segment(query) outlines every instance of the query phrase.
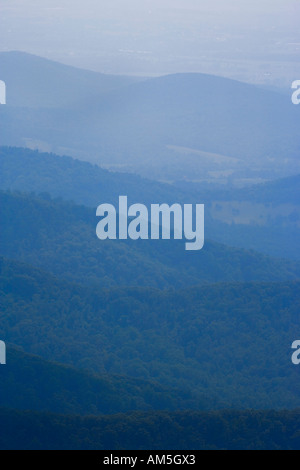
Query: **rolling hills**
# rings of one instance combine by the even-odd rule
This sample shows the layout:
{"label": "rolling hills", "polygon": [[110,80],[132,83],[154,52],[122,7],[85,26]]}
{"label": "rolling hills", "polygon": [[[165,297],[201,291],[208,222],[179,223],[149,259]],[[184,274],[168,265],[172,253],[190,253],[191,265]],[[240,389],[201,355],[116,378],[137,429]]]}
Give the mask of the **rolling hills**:
{"label": "rolling hills", "polygon": [[[78,285],[61,281],[43,272],[18,263],[1,259],[0,266],[0,337],[7,342],[43,358],[101,374],[122,375],[157,383],[172,390],[183,390],[188,396],[197,397],[197,409],[251,408],[262,409],[299,408],[299,370],[291,363],[291,345],[299,328],[299,282],[271,283],[226,283],[202,286],[176,291],[172,289],[164,291],[148,288],[116,288],[111,290]],[[84,392],[79,388],[79,397]],[[186,402],[192,407],[190,398]],[[92,382],[86,378],[85,383]]]}
{"label": "rolling hills", "polygon": [[[299,131],[299,108],[292,106],[288,96],[231,80],[198,74],[183,74],[140,80],[133,77],[109,76],[68,67],[34,56],[17,52],[0,54],[0,79],[7,81],[7,105],[0,107],[0,339],[7,343],[7,364],[0,367],[1,410],[0,448],[183,449],[299,448],[300,369],[291,363],[291,346],[299,334],[300,280]],[[186,252],[183,241],[99,241],[96,236],[96,206],[105,202],[116,204],[120,195],[127,195],[130,203],[204,203],[206,207],[206,243],[202,252]],[[273,180],[249,187],[251,182]],[[291,411],[242,411],[252,409]]]}
{"label": "rolling hills", "polygon": [[209,450],[299,450],[300,446],[299,435],[299,411],[287,412],[250,411],[246,412],[230,411],[208,413],[203,412],[167,413],[135,413],[105,417],[91,417],[63,416],[51,414],[21,412],[0,409],[0,416],[2,428],[0,432],[0,449],[5,450],[120,450],[147,450],[156,451],[161,449],[182,451]]}
{"label": "rolling hills", "polygon": [[30,355],[9,346],[7,351],[8,361],[7,367],[2,367],[0,371],[1,383],[1,406],[12,409],[51,412],[55,413],[79,415],[88,415],[113,414],[137,410],[147,411],[152,410],[175,410],[191,408],[197,408],[199,398],[197,394],[188,393],[182,390],[172,390],[150,381],[134,379],[129,377],[112,375],[107,375],[98,376],[94,374],[56,363],[43,360],[37,356]]}
{"label": "rolling hills", "polygon": [[101,202],[117,203],[119,195],[126,194],[130,203],[142,202],[148,206],[154,202],[174,204],[174,202],[187,203],[206,203],[206,237],[227,245],[250,249],[281,258],[300,259],[299,238],[299,176],[282,179],[244,189],[205,190],[201,184],[181,183],[177,185],[169,185],[147,180],[131,174],[109,172],[89,163],[55,155],[35,152],[27,149],[0,147],[0,189],[42,194],[48,193],[55,198],[60,198],[95,208]]}
{"label": "rolling hills", "polygon": [[[298,157],[299,151],[299,113],[287,97],[277,93],[231,80],[199,74],[182,74],[156,78],[123,86],[99,95],[93,91],[90,97],[82,99],[87,91],[77,91],[84,83],[73,70],[75,85],[70,77],[68,83],[62,81],[63,90],[75,89],[79,99],[71,105],[65,104],[59,108],[47,107],[46,90],[32,84],[30,74],[25,77],[21,90],[13,90],[14,96],[30,95],[32,101],[40,104],[40,110],[20,103],[0,107],[0,117],[2,125],[1,140],[3,145],[25,146],[73,156],[109,167],[138,173],[159,180],[183,180],[224,182],[229,178],[234,181],[268,179],[300,173]],[[24,69],[34,70],[37,77],[44,76],[46,67],[54,70],[53,80],[59,91],[61,77],[55,66],[31,56],[12,57],[15,68],[18,61]],[[7,85],[9,94],[10,84],[9,79]],[[9,61],[9,53],[4,60]]]}
{"label": "rolling hills", "polygon": [[6,81],[8,94],[7,101],[9,106],[25,108],[62,108],[71,107],[78,103],[82,103],[105,94],[110,91],[118,89],[138,81],[138,79],[133,77],[107,75],[76,68],[52,61],[30,54],[23,52],[14,51],[10,52],[0,52],[0,62],[1,80]]}
{"label": "rolling hills", "polygon": [[298,279],[300,274],[300,264],[296,262],[274,259],[252,251],[230,248],[207,240],[203,250],[196,252],[185,252],[184,241],[170,240],[159,240],[117,241],[113,240],[99,241],[96,236],[97,219],[94,210],[84,207],[62,202],[43,199],[23,194],[0,192],[0,218],[2,226],[0,237],[0,255],[27,263],[48,271],[61,278],[87,285],[99,285],[103,287],[124,286],[147,286],[161,288],[190,286],[199,283],[208,283],[226,281],[281,281]]}

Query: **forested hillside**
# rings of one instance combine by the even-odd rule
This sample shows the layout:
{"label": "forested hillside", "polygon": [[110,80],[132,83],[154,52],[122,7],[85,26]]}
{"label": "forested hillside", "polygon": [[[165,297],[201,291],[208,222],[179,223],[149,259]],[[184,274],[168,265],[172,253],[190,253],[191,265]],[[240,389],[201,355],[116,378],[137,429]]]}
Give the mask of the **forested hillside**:
{"label": "forested hillside", "polygon": [[36,354],[46,359],[105,374],[119,374],[154,381],[173,389],[177,388],[198,395],[198,408],[294,408],[300,406],[299,371],[291,362],[291,345],[299,328],[300,289],[299,282],[281,283],[219,284],[192,288],[180,291],[168,290],[164,292],[148,288],[120,288],[111,290],[79,286],[60,281],[38,270],[1,259],[0,296],[0,336],[8,343],[23,347],[25,351]]}
{"label": "forested hillside", "polygon": [[49,450],[163,450],[185,450],[189,451],[198,450],[299,450],[300,446],[299,426],[300,418],[300,411],[282,412],[250,411],[246,412],[230,411],[214,413],[193,412],[177,413],[138,413],[105,417],[96,417],[80,418],[75,416],[69,417],[63,417],[58,415],[18,412],[14,411],[0,410],[1,427],[0,436],[0,449]]}
{"label": "forested hillside", "polygon": [[37,356],[30,355],[9,346],[7,352],[8,362],[7,367],[1,368],[1,407],[12,408],[20,410],[44,411],[78,415],[87,415],[112,414],[137,410],[174,410],[197,409],[199,397],[196,393],[189,393],[182,390],[171,389],[154,382],[122,376],[112,375],[96,375],[89,372],[79,371],[74,368],[56,363],[43,360]]}
{"label": "forested hillside", "polygon": [[59,198],[95,208],[101,203],[106,202],[117,204],[119,195],[127,195],[130,203],[142,203],[148,206],[153,203],[204,203],[206,208],[206,237],[226,245],[251,249],[277,257],[286,257],[292,259],[300,259],[299,238],[300,209],[299,202],[299,180],[298,176],[258,185],[245,189],[208,190],[204,188],[202,183],[178,183],[174,185],[164,184],[144,179],[131,174],[109,172],[97,166],[66,157],[36,152],[27,149],[0,147],[0,189],[16,190],[29,193],[43,194],[47,193],[54,198]]}
{"label": "forested hillside", "polygon": [[[220,77],[191,73],[145,78],[105,75],[70,67],[24,53],[0,52],[1,92],[0,123],[0,449],[186,450],[215,449],[300,450],[300,366],[295,365],[293,345],[300,337],[300,216],[299,107],[293,106],[288,94]],[[141,203],[151,210],[151,204],[205,204],[205,244],[201,251],[187,251],[184,240],[148,240],[99,240],[95,229],[100,221],[95,208],[108,202],[116,207],[116,234],[120,232],[118,197],[128,196],[128,205]],[[61,9],[48,8],[51,14],[60,19]],[[227,48],[227,36],[214,38]]]}
{"label": "forested hillside", "polygon": [[93,207],[97,206],[101,199],[105,197],[105,201],[116,202],[119,195],[127,193],[130,202],[136,202],[140,197],[146,205],[153,203],[153,196],[159,201],[171,203],[176,199],[179,203],[189,196],[191,202],[202,202],[208,204],[216,200],[223,201],[237,200],[267,204],[299,204],[299,193],[300,175],[293,176],[263,183],[244,188],[216,187],[203,189],[203,184],[179,181],[171,185],[161,183],[143,178],[133,174],[117,172],[111,172],[91,163],[80,161],[67,156],[59,156],[49,153],[43,153],[24,148],[0,146],[0,189],[6,189],[40,193],[47,192],[54,197],[58,197],[78,203]]}
{"label": "forested hillside", "polygon": [[278,260],[250,251],[229,248],[206,240],[204,249],[197,252],[186,252],[184,241],[156,240],[120,241],[108,240],[104,242],[97,239],[96,232],[97,220],[95,210],[61,202],[42,199],[26,195],[0,192],[0,216],[2,227],[0,234],[0,255],[22,261],[48,271],[62,278],[85,284],[98,284],[103,287],[121,286],[148,286],[161,288],[190,286],[200,282],[241,281],[278,281],[298,279],[300,274],[300,263],[296,262]]}
{"label": "forested hillside", "polygon": [[67,156],[58,156],[54,154],[42,153],[23,148],[5,147],[0,147],[0,188],[25,192],[48,193],[53,197],[62,199],[95,208],[102,202],[108,202],[116,204],[120,195],[127,195],[130,203],[141,202],[147,206],[155,202],[175,203],[174,201],[183,202],[189,192],[177,189],[172,186],[145,179],[133,174],[111,172],[91,163],[79,161]]}

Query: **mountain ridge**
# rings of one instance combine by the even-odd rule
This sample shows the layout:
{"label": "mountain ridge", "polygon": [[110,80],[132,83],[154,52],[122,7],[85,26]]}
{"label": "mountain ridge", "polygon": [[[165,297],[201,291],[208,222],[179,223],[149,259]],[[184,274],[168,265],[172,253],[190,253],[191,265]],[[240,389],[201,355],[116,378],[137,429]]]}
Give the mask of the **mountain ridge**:
{"label": "mountain ridge", "polygon": [[200,283],[208,283],[224,281],[277,281],[299,279],[300,266],[298,262],[287,261],[269,257],[252,251],[231,248],[224,245],[206,240],[203,250],[196,252],[186,252],[183,240],[113,240],[99,241],[96,236],[96,227],[97,223],[96,212],[92,209],[50,199],[21,194],[0,191],[0,216],[3,227],[0,234],[0,255],[21,261],[44,269],[61,278],[85,284],[101,284],[106,287],[119,286],[149,286],[163,289],[171,286],[176,288],[194,285]]}
{"label": "mountain ridge", "polygon": [[181,390],[172,390],[150,381],[115,375],[96,375],[91,372],[77,369],[69,365],[43,359],[37,355],[29,354],[8,344],[7,349],[7,366],[1,369],[1,407],[6,408],[12,408],[20,410],[26,410],[78,415],[88,415],[113,414],[137,410],[171,410],[193,408],[197,406],[198,397]]}
{"label": "mountain ridge", "polygon": [[204,203],[206,214],[206,237],[229,246],[251,249],[278,258],[300,259],[299,240],[299,176],[274,181],[244,189],[206,189],[202,184],[178,183],[173,185],[160,183],[131,174],[110,172],[97,166],[68,157],[62,157],[51,154],[40,153],[28,149],[0,147],[0,189],[40,194],[46,197],[47,192],[51,197],[72,201],[77,204],[95,208],[101,203],[111,203],[117,206],[119,195],[126,194],[131,205],[138,202],[149,206],[153,203],[167,203],[171,205],[176,202],[181,204],[192,203]]}
{"label": "mountain ridge", "polygon": [[[183,390],[187,397],[198,396],[198,407],[202,409],[249,408],[279,409],[299,407],[299,391],[298,370],[291,362],[292,352],[291,348],[299,323],[299,281],[276,283],[221,283],[178,290],[171,289],[163,291],[147,287],[105,289],[99,286],[91,287],[63,281],[39,270],[0,258],[0,337],[8,344],[16,345],[47,360],[55,361],[102,375],[119,375],[154,382],[170,390]],[[189,406],[196,402],[188,400]]]}
{"label": "mountain ridge", "polygon": [[[285,96],[247,84],[223,78],[198,74],[176,74],[142,81],[99,94],[95,87],[79,86],[70,103],[56,109],[17,108],[4,105],[0,110],[3,129],[2,143],[6,145],[16,145],[49,150],[58,154],[68,153],[73,156],[113,168],[120,168],[156,179],[172,181],[179,179],[212,181],[219,182],[230,178],[238,181],[291,175],[300,172],[298,157],[299,149],[298,126],[299,118],[298,111]],[[29,75],[27,82],[21,85],[30,91],[32,98],[40,107],[52,96],[42,88],[35,87]],[[72,92],[74,77],[63,87],[67,95]],[[59,101],[65,99],[63,90]],[[54,89],[59,89],[60,79]],[[8,80],[8,104],[10,99]]]}
{"label": "mountain ridge", "polygon": [[142,80],[135,77],[131,77],[103,74],[71,66],[32,54],[18,51],[12,51],[8,52],[0,52],[0,67],[1,79],[5,81],[7,85],[7,105],[12,106],[41,108],[46,107],[54,108],[57,107],[73,106],[75,102],[83,102],[91,96],[98,96],[111,90],[115,90],[120,87],[126,86],[130,83]]}

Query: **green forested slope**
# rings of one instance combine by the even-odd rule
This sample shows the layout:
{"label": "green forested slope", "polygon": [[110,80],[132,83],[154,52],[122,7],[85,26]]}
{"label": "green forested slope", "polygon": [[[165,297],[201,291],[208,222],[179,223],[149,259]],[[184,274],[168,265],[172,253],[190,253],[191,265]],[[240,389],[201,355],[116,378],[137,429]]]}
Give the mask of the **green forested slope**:
{"label": "green forested slope", "polygon": [[[162,184],[141,178],[135,175],[109,172],[89,163],[51,154],[35,152],[29,149],[0,147],[0,189],[16,190],[29,193],[43,194],[48,193],[55,198],[60,198],[95,208],[101,203],[106,202],[117,204],[119,195],[128,195],[129,204],[138,202],[148,205],[152,203],[206,203],[206,232],[207,238],[232,246],[259,251],[273,256],[300,259],[299,240],[299,230],[294,216],[290,218],[291,206],[296,214],[299,203],[299,177],[297,176],[263,184],[240,190],[205,190],[203,184],[186,182],[174,185]],[[237,201],[248,203],[241,209],[250,220],[246,225],[234,223],[223,223],[219,220],[214,220],[211,214],[211,208],[214,201],[226,201],[230,203]],[[265,207],[271,217],[265,225],[261,225],[259,215],[251,222],[253,216],[252,205],[262,204],[260,209],[264,215]],[[286,216],[280,211],[282,217],[274,217],[277,207],[282,204],[288,204]]]}
{"label": "green forested slope", "polygon": [[7,365],[0,368],[1,394],[1,406],[12,409],[44,411],[67,414],[84,415],[112,414],[137,410],[174,410],[192,408],[197,408],[199,398],[196,393],[187,393],[182,390],[172,390],[152,382],[123,376],[109,375],[96,375],[56,363],[43,360],[37,356],[30,355],[9,346],[7,350]]}
{"label": "green forested slope", "polygon": [[297,279],[300,275],[300,263],[274,259],[251,251],[229,248],[219,244],[206,241],[204,249],[198,252],[185,252],[184,241],[154,240],[145,240],[121,242],[108,240],[104,242],[97,239],[96,232],[97,218],[94,210],[69,204],[41,199],[26,195],[0,192],[0,218],[1,222],[0,243],[0,255],[22,261],[41,268],[63,278],[85,284],[97,284],[103,287],[122,286],[148,286],[161,288],[189,286],[201,282],[240,281],[280,281]]}
{"label": "green forested slope", "polygon": [[37,270],[2,259],[0,265],[0,337],[9,343],[23,347],[25,351],[36,354],[48,359],[101,373],[118,374],[155,381],[167,386],[197,393],[199,408],[294,408],[299,406],[299,371],[291,362],[291,346],[299,330],[299,309],[300,295],[299,282],[279,283],[220,284],[209,286],[196,287],[180,291],[143,288],[121,288],[110,290],[91,288],[65,283]]}
{"label": "green forested slope", "polygon": [[[282,412],[250,411],[241,412],[231,411],[212,413],[194,412],[160,413],[139,413],[102,417],[90,417],[86,418],[72,417],[64,417],[57,415],[19,412],[0,409],[1,428],[0,435],[0,448],[7,450],[11,449],[56,450],[108,450],[107,457],[114,450],[185,450],[189,451],[198,450],[300,450],[300,438],[299,431],[300,411]],[[187,456],[193,452],[185,452]]]}

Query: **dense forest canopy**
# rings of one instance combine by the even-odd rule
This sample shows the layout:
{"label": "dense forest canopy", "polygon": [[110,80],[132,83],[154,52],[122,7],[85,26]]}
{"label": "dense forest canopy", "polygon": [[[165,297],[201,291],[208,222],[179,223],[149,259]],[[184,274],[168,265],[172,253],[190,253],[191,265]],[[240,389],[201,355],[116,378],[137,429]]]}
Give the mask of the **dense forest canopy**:
{"label": "dense forest canopy", "polygon": [[107,288],[82,286],[62,281],[26,265],[0,259],[0,336],[10,344],[21,346],[24,350],[49,360],[72,365],[102,374],[118,374],[157,382],[166,387],[184,390],[198,396],[198,408],[291,408],[299,406],[299,371],[291,362],[291,346],[299,326],[299,307],[300,295],[299,282],[271,283],[226,283],[199,286],[183,290],[160,290],[152,288]]}
{"label": "dense forest canopy", "polygon": [[[178,182],[172,185],[160,183],[141,178],[134,174],[110,172],[92,164],[67,157],[62,157],[52,154],[40,153],[29,149],[0,147],[0,189],[17,190],[23,192],[41,194],[45,197],[59,198],[95,208],[102,203],[111,203],[116,205],[120,195],[127,195],[130,204],[141,203],[148,205],[155,203],[205,203],[205,212],[206,234],[207,238],[232,246],[256,250],[274,256],[300,260],[299,240],[299,175],[242,189],[207,189],[202,183]],[[224,215],[220,210],[226,210]]]}
{"label": "dense forest canopy", "polygon": [[163,386],[154,381],[138,379],[126,376],[107,374],[98,375],[88,371],[81,371],[73,367],[43,360],[38,356],[26,354],[21,350],[9,346],[7,352],[9,360],[7,367],[1,369],[1,406],[12,409],[53,412],[66,414],[83,415],[106,415],[137,410],[149,411],[162,410],[182,410],[198,408],[198,393],[189,393],[181,389],[174,389]]}
{"label": "dense forest canopy", "polygon": [[99,241],[96,236],[96,226],[98,221],[95,210],[67,203],[16,193],[0,192],[0,216],[2,223],[2,229],[0,233],[0,255],[22,261],[48,271],[62,278],[84,284],[99,284],[106,287],[121,286],[148,286],[161,288],[178,287],[185,287],[200,283],[228,281],[281,281],[298,279],[300,274],[300,263],[271,258],[252,251],[230,248],[206,239],[204,249],[199,252],[185,252],[184,241],[171,240]]}
{"label": "dense forest canopy", "polygon": [[[232,248],[207,239],[204,250],[199,253],[187,254],[181,242],[100,242],[96,237],[95,206],[100,202],[114,202],[126,188],[131,202],[151,203],[154,193],[159,202],[206,202],[208,207],[207,232],[231,245],[261,248],[276,253],[286,250],[296,260],[299,231],[296,212],[292,219],[278,218],[278,227],[269,219],[267,226],[223,224],[213,219],[210,211],[216,199],[226,204],[237,199],[260,204],[264,199],[272,211],[281,200],[290,205],[297,204],[298,176],[242,190],[202,192],[197,185],[165,185],[129,174],[111,173],[91,164],[28,150],[2,147],[0,151],[0,339],[7,342],[9,363],[1,369],[1,416],[0,449],[16,448],[165,449],[288,449],[299,448],[299,412],[218,411],[207,413],[203,410],[295,409],[300,407],[299,369],[291,363],[291,346],[299,330],[299,262],[273,258],[248,249]],[[142,411],[148,414],[127,414],[133,411]],[[60,413],[64,415],[41,414],[40,412]]]}
{"label": "dense forest canopy", "polygon": [[247,412],[231,411],[208,413],[201,412],[153,413],[139,413],[127,414],[105,417],[94,417],[80,418],[75,416],[65,417],[59,415],[31,413],[4,410],[0,409],[1,428],[6,432],[0,432],[0,448],[11,449],[17,448],[27,450],[138,450],[253,450],[299,450],[300,446],[299,425],[300,411],[289,412],[245,411]]}

